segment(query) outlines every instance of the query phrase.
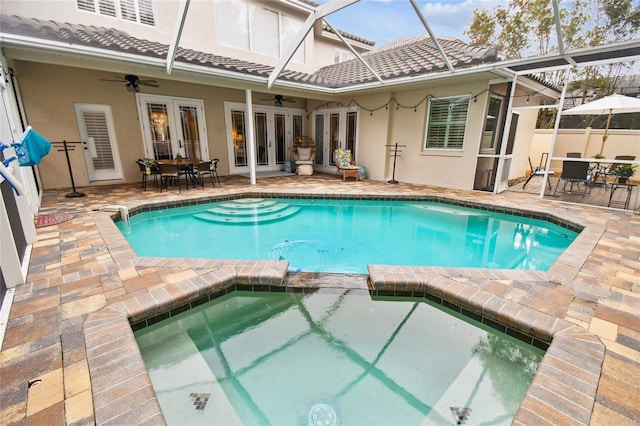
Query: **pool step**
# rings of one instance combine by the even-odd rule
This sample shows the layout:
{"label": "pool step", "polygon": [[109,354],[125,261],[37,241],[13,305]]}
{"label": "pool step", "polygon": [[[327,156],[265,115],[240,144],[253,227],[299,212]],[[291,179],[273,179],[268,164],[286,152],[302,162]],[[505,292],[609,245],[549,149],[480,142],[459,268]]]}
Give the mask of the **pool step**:
{"label": "pool step", "polygon": [[243,206],[239,208],[235,207],[218,207],[205,210],[210,213],[223,215],[226,216],[247,216],[260,215],[278,212],[289,207],[289,204],[283,203],[274,203],[274,204],[262,206],[252,207]]}
{"label": "pool step", "polygon": [[267,200],[260,198],[248,198],[242,199],[233,200],[226,202],[219,203],[218,206],[220,207],[236,209],[252,209],[254,208],[271,206],[278,203],[278,201],[273,199]]}
{"label": "pool step", "polygon": [[267,200],[256,198],[246,199],[233,200],[229,202],[221,203],[214,207],[203,212],[192,215],[199,219],[212,222],[225,223],[259,223],[283,219],[297,213],[301,207],[291,205],[273,200]]}

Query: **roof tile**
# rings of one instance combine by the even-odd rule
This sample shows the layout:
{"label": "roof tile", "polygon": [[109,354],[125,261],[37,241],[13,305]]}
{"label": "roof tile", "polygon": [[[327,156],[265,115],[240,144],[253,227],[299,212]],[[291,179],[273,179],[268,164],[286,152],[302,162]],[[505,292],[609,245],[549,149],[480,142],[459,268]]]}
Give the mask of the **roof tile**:
{"label": "roof tile", "polygon": [[[26,18],[15,16],[0,16],[0,33],[46,40],[149,57],[163,58],[167,56],[169,45],[137,38],[117,29]],[[424,35],[395,41],[362,55],[363,59],[385,80],[421,75],[447,70],[446,65],[434,43],[428,36]],[[357,58],[348,61],[324,67],[313,74],[284,70],[279,77],[281,80],[293,81],[330,88],[338,88],[375,81],[375,77],[371,73]],[[190,49],[177,48],[175,61],[245,74],[267,77],[273,70],[271,66],[222,56]],[[496,62],[498,58],[495,48],[480,48],[470,46],[457,39],[447,38],[438,38],[439,42],[454,67],[459,68],[484,63]]]}

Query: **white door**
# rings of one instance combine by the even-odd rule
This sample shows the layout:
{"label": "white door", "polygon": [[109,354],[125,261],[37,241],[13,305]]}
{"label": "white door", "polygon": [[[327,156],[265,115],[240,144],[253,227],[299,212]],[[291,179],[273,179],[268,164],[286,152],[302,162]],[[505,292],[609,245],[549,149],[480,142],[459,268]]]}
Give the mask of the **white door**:
{"label": "white door", "polygon": [[143,130],[146,156],[157,160],[176,158],[177,154],[183,158],[201,160],[208,160],[208,146],[206,136],[204,105],[203,100],[152,95],[140,94],[138,96],[142,129]]}
{"label": "white door", "polygon": [[321,169],[328,170],[333,170],[334,164],[333,154],[336,149],[349,149],[352,153],[352,159],[356,160],[357,132],[358,110],[354,108],[341,108],[339,109],[333,109],[319,110],[314,113],[313,122],[313,133],[316,146],[316,166]]}
{"label": "white door", "polygon": [[86,147],[83,151],[90,181],[115,180],[123,178],[118,151],[110,105],[74,104],[81,140],[86,143]]}
{"label": "white door", "polygon": [[[271,107],[254,105],[254,127],[256,166],[256,171],[265,171],[282,170],[286,161],[291,159],[291,149],[293,140],[299,136],[304,136],[304,111],[298,109],[278,107]],[[225,117],[227,125],[227,133],[230,170],[231,173],[245,173],[249,171],[249,161],[245,135],[246,123],[246,108],[245,104],[225,102]]]}

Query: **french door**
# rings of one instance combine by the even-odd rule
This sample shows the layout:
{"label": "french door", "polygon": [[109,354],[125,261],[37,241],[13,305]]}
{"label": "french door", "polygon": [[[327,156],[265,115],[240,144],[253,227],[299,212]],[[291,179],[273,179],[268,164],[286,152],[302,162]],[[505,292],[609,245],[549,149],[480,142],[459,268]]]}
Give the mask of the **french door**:
{"label": "french door", "polygon": [[[304,110],[289,108],[259,106],[253,105],[254,112],[253,116],[256,163],[256,171],[265,171],[282,170],[286,161],[291,159],[292,142],[296,138],[304,135]],[[225,117],[226,121],[230,171],[232,173],[246,173],[249,169],[249,156],[246,137],[246,108],[245,104],[225,102]]]}
{"label": "french door", "polygon": [[349,149],[352,153],[352,159],[356,160],[357,132],[358,110],[353,108],[341,108],[339,109],[329,109],[316,111],[313,116],[313,135],[316,146],[316,167],[325,170],[331,170],[334,166],[333,152],[337,149]]}
{"label": "french door", "polygon": [[141,123],[143,129],[146,157],[158,160],[175,158],[179,155],[183,158],[198,160],[208,160],[208,147],[206,135],[204,105],[203,100],[142,94],[138,94]]}
{"label": "french door", "polygon": [[82,149],[85,159],[89,181],[117,180],[123,178],[122,169],[118,152],[112,115],[110,106],[106,105],[86,104],[76,103],[74,107],[81,139],[85,149]]}

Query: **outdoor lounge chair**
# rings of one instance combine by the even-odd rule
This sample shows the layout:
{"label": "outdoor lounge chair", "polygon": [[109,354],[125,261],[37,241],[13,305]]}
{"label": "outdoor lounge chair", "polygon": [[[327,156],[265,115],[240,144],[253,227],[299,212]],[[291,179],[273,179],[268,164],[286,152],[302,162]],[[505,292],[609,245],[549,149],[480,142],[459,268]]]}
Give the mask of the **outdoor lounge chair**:
{"label": "outdoor lounge chair", "polygon": [[[527,185],[532,178],[536,176],[545,176],[545,171],[548,155],[548,153],[542,153],[539,164],[535,169],[532,164],[530,156],[528,159],[531,171],[530,175],[523,185],[523,189],[525,189]],[[548,186],[550,190],[552,186],[549,177],[554,175],[554,171],[549,170],[547,173]]]}
{"label": "outdoor lounge chair", "polygon": [[336,149],[334,152],[334,162],[337,169],[336,173],[342,173],[343,181],[350,177],[354,177],[357,182],[359,179],[359,166],[355,164],[351,157],[351,150]]}

